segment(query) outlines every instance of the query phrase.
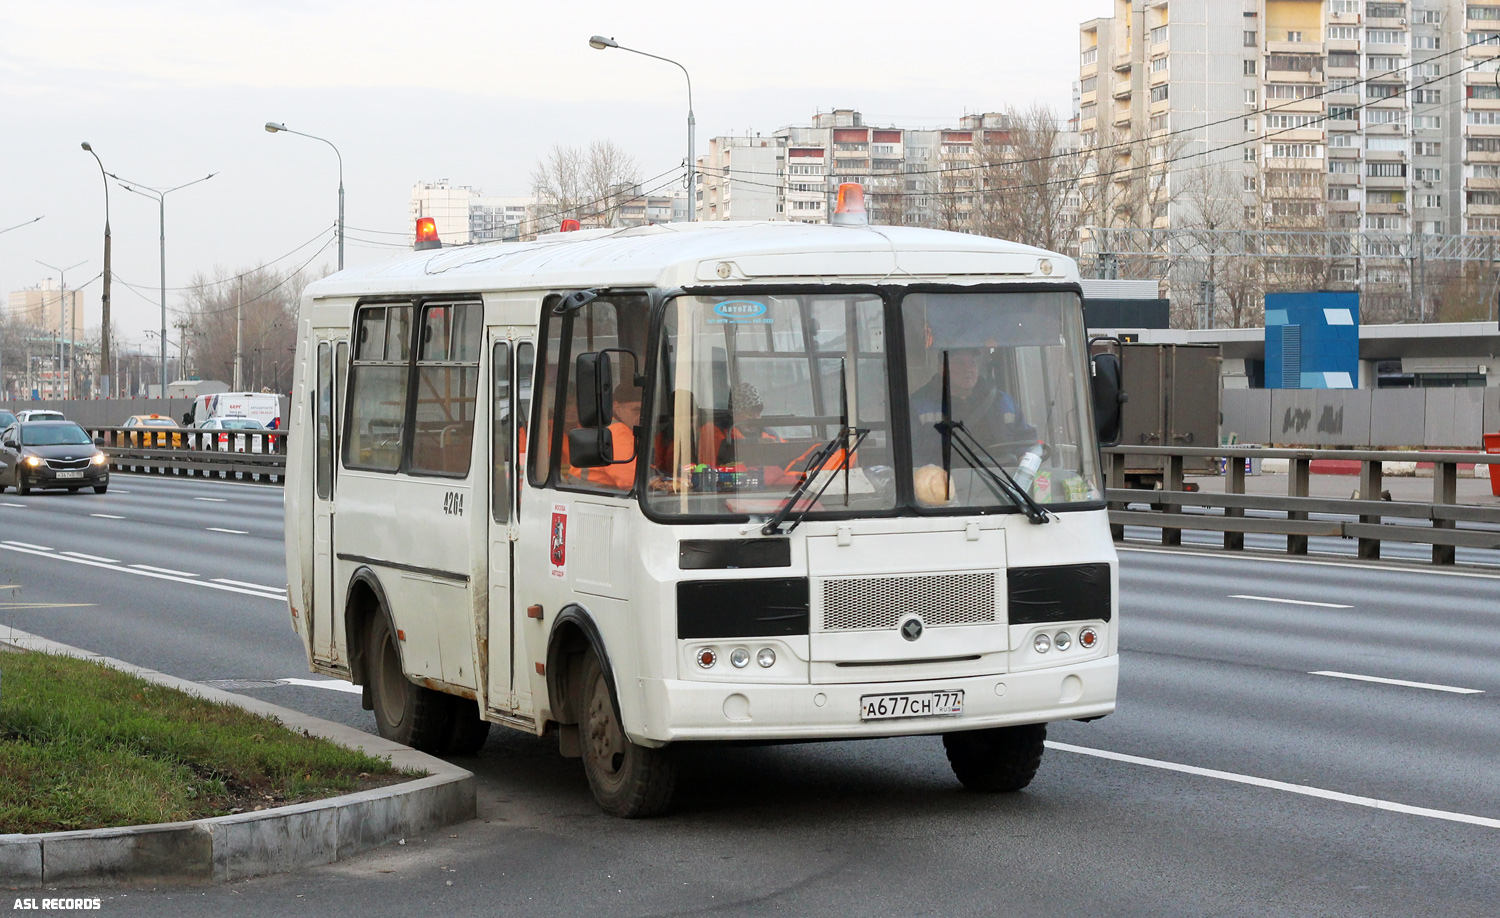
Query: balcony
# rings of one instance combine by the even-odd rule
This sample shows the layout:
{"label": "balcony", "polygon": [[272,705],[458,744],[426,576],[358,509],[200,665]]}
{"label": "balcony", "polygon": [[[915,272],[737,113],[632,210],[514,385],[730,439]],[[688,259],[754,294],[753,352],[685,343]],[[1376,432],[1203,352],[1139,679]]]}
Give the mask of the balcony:
{"label": "balcony", "polygon": [[1406,213],[1406,204],[1404,203],[1368,203],[1365,205],[1367,213],[1378,214],[1402,214]]}
{"label": "balcony", "polygon": [[1381,176],[1364,176],[1362,182],[1365,187],[1372,190],[1401,190],[1407,187],[1408,177],[1400,176],[1391,177]]}
{"label": "balcony", "polygon": [[1112,96],[1116,99],[1126,99],[1131,95],[1133,83],[1129,81],[1116,83],[1113,89]]}
{"label": "balcony", "polygon": [[1265,53],[1298,53],[1321,54],[1323,50],[1323,42],[1319,40],[1306,40],[1302,41],[1268,41],[1265,45]]}

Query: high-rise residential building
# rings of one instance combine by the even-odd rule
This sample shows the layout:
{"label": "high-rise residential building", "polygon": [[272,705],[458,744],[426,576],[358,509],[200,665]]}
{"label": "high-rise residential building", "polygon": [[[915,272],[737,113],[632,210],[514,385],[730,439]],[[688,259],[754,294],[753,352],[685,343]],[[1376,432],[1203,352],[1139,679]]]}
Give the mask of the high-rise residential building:
{"label": "high-rise residential building", "polygon": [[57,333],[65,339],[72,334],[73,325],[76,319],[78,332],[81,336],[85,329],[84,292],[76,289],[63,290],[50,278],[36,286],[8,293],[7,318],[13,321],[19,321],[46,332]]}
{"label": "high-rise residential building", "polygon": [[[976,164],[996,159],[1010,141],[1011,126],[1007,115],[996,113],[964,115],[951,127],[917,128],[866,125],[859,110],[841,109],[816,114],[809,125],[784,126],[767,136],[712,137],[707,155],[698,158],[697,212],[699,220],[747,220],[780,219],[796,222],[826,223],[833,208],[839,184],[853,182],[864,186],[866,206],[872,223],[922,225],[977,232],[977,204],[988,179],[987,169]],[[1059,145],[1071,148],[1065,124],[1059,126]]]}
{"label": "high-rise residential building", "polygon": [[[1080,139],[1084,150],[1095,150],[1083,192],[1088,225],[1159,228],[1205,227],[1408,235],[1500,234],[1500,97],[1495,66],[1500,50],[1500,0],[1115,0],[1115,16],[1080,25]],[[1358,250],[1332,243],[1330,282],[1412,283],[1408,265],[1338,255]]]}
{"label": "high-rise residential building", "polygon": [[418,183],[413,188],[410,204],[410,227],[414,235],[417,218],[434,217],[439,237],[446,244],[457,245],[519,239],[523,233],[532,199],[528,197],[508,197],[486,196],[481,190],[468,186],[451,184],[446,178],[435,182]]}

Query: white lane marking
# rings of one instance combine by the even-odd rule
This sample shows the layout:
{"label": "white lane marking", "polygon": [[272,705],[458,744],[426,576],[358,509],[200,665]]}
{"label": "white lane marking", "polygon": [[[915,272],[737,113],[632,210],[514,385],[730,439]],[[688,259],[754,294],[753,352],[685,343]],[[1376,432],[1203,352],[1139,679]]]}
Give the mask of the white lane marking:
{"label": "white lane marking", "polygon": [[25,504],[8,502],[0,502],[0,506],[3,506],[17,508],[24,508],[28,505]]}
{"label": "white lane marking", "polygon": [[116,520],[125,520],[124,516],[108,514],[92,513],[89,515],[92,517]]}
{"label": "white lane marking", "polygon": [[1363,563],[1351,556],[1346,560],[1321,560],[1281,557],[1262,551],[1247,553],[1236,551],[1212,550],[1202,545],[1180,549],[1159,549],[1117,545],[1116,553],[1137,553],[1171,555],[1182,557],[1211,557],[1216,559],[1298,565],[1308,565],[1372,571],[1384,573],[1417,574],[1497,580],[1500,574],[1452,570],[1441,570],[1419,567],[1393,566],[1386,564]]}
{"label": "white lane marking", "polygon": [[1399,686],[1440,691],[1459,694],[1484,694],[1483,690],[1472,689],[1395,679],[1331,671],[1315,671],[1308,674]]}
{"label": "white lane marking", "polygon": [[145,571],[185,578],[197,578],[199,575],[189,572],[184,572],[172,569],[167,569],[141,564],[131,564],[129,567]]}
{"label": "white lane marking", "polygon": [[207,527],[205,531],[210,531],[229,534],[249,534],[248,531],[235,530],[231,529],[215,527]]}
{"label": "white lane marking", "polygon": [[227,502],[228,499],[207,497],[192,497],[193,500],[209,502]]}
{"label": "white lane marking", "polygon": [[45,548],[20,547],[14,543],[0,542],[0,550],[3,550],[49,558],[145,577],[193,585],[285,603],[285,596],[223,584],[218,584],[187,578],[195,576],[178,577],[147,570],[135,569],[140,566],[125,567],[82,558],[63,556]]}
{"label": "white lane marking", "polygon": [[31,549],[39,551],[50,552],[54,550],[49,547],[16,541],[6,541],[0,544],[14,546],[26,549]]}
{"label": "white lane marking", "polygon": [[268,586],[245,582],[224,578],[214,578],[213,582],[238,586],[269,592],[278,593],[284,596],[286,592],[286,588]]}
{"label": "white lane marking", "polygon": [[132,493],[132,491],[118,488],[114,488],[114,493],[122,493],[127,494]]}
{"label": "white lane marking", "polygon": [[1337,604],[1321,602],[1262,596],[1241,594],[1231,594],[1228,598],[1276,603],[1339,609],[1351,609],[1352,605]]}
{"label": "white lane marking", "polygon": [[295,678],[287,678],[279,680],[287,684],[326,689],[348,693],[359,694],[363,691],[361,687],[342,680],[314,680]]}
{"label": "white lane marking", "polygon": [[65,551],[61,554],[77,558],[109,564],[116,564],[121,563],[116,559],[111,559],[73,551]]}
{"label": "white lane marking", "polygon": [[1303,785],[1152,759],[1097,749],[1047,741],[1045,746],[1058,750],[1115,761],[1248,785],[1403,814],[1500,829],[1500,819],[1433,809],[1349,794]]}

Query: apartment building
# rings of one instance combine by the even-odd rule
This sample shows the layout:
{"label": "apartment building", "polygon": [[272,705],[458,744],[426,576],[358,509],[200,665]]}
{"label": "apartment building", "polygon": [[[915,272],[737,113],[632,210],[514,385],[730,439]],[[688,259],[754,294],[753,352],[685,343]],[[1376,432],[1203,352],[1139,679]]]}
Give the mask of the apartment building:
{"label": "apartment building", "polygon": [[452,184],[446,178],[433,182],[422,182],[413,186],[410,202],[410,219],[408,224],[414,234],[417,218],[434,217],[440,239],[446,244],[457,245],[519,239],[527,220],[532,201],[530,197],[510,197],[488,196],[479,189],[469,186]]}
{"label": "apartment building", "polygon": [[1005,115],[997,113],[964,115],[951,127],[919,128],[865,125],[862,114],[853,108],[815,114],[811,124],[785,126],[768,135],[711,138],[707,155],[698,158],[697,212],[699,220],[743,220],[782,219],[795,222],[827,223],[840,183],[854,182],[863,186],[872,223],[935,226],[960,230],[973,229],[975,199],[984,179],[980,170],[968,168],[1009,142],[1009,125]]}
{"label": "apartment building", "polygon": [[1080,25],[1080,136],[1084,148],[1102,147],[1096,163],[1095,197],[1119,202],[1096,216],[1107,225],[1187,226],[1199,217],[1190,186],[1202,183],[1206,165],[1220,185],[1236,178],[1255,227],[1273,229],[1339,229],[1422,234],[1500,233],[1500,92],[1495,61],[1500,54],[1500,0],[1116,0],[1115,16]]}

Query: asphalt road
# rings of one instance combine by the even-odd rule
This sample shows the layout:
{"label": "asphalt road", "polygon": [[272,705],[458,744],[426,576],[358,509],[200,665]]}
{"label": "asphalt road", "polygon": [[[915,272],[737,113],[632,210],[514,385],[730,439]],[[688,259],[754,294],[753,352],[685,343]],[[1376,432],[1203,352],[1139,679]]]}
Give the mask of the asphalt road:
{"label": "asphalt road", "polygon": [[[1122,549],[1120,711],[1094,724],[1057,724],[1037,780],[1021,794],[989,797],[961,791],[935,738],[687,751],[677,807],[657,821],[615,821],[595,809],[577,762],[559,759],[551,742],[496,729],[481,754],[463,762],[479,776],[480,820],[333,866],[203,889],[101,891],[103,913],[133,915],[580,915],[1141,915],[1495,916],[1500,913],[1500,666],[1500,578],[1490,574],[1373,568],[1343,563]],[[195,680],[310,681],[326,687],[281,683],[244,692],[371,730],[357,697],[307,673],[281,599],[280,492],[273,487],[119,477],[108,495],[0,495],[0,586],[0,622]]]}

